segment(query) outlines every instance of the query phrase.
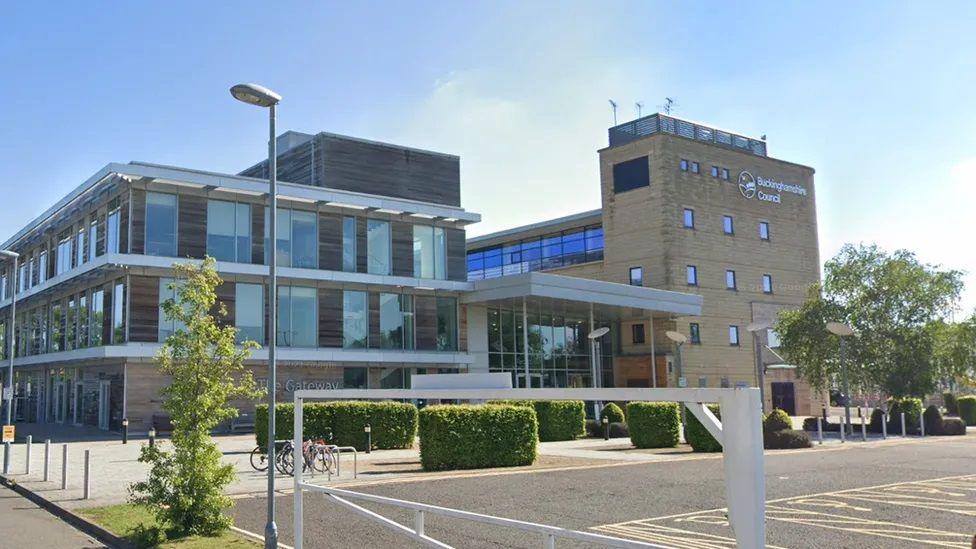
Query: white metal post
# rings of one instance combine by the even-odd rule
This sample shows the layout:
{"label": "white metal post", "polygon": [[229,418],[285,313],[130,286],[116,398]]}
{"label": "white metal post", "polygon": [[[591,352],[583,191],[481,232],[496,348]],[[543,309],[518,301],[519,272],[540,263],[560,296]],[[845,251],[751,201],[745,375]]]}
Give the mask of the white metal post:
{"label": "white metal post", "polygon": [[722,420],[723,451],[729,518],[738,547],[750,549],[765,549],[765,486],[760,394],[757,388],[741,388],[723,394],[719,400]]}
{"label": "white metal post", "polygon": [[84,455],[84,470],[83,499],[89,499],[91,487],[90,482],[90,450],[86,448]]}
{"label": "white metal post", "polygon": [[922,437],[925,437],[924,415],[925,414],[921,413],[920,412],[920,433]]}
{"label": "white metal post", "polygon": [[862,437],[862,441],[867,441],[866,420],[865,415],[863,412],[861,415],[861,425]]}
{"label": "white metal post", "polygon": [[885,411],[882,416],[882,438],[886,440],[887,438],[887,427],[888,415]]}
{"label": "white metal post", "polygon": [[43,481],[48,483],[49,479],[50,459],[50,449],[51,443],[50,439],[46,439],[44,445],[44,453],[43,476]]}
{"label": "white metal post", "polygon": [[842,443],[847,441],[846,440],[846,431],[847,427],[845,423],[845,417],[841,415],[840,422],[840,439]]}
{"label": "white metal post", "polygon": [[294,459],[293,463],[294,469],[294,549],[302,549],[303,545],[303,492],[301,487],[303,474],[304,458],[302,452],[303,438],[303,399],[296,395],[294,400],[293,429],[294,436],[293,445]]}
{"label": "white metal post", "polygon": [[64,490],[67,488],[68,464],[68,445],[64,443],[63,447],[62,458],[62,472],[61,489]]}
{"label": "white metal post", "polygon": [[817,416],[817,426],[818,440],[818,444],[822,445],[823,443],[822,419],[820,416]]}
{"label": "white metal post", "polygon": [[901,426],[902,436],[903,438],[907,437],[906,425],[904,412],[901,412],[900,415]]}
{"label": "white metal post", "polygon": [[26,439],[26,468],[25,474],[29,475],[31,473],[32,445],[32,435],[28,435]]}

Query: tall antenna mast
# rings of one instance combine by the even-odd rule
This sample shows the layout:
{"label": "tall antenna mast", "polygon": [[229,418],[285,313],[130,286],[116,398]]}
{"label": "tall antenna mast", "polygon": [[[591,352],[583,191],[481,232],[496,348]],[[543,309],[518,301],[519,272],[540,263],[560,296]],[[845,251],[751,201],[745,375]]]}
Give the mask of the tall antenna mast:
{"label": "tall antenna mast", "polygon": [[665,114],[671,114],[672,109],[677,106],[673,98],[669,97],[665,97],[665,103],[663,107]]}
{"label": "tall antenna mast", "polygon": [[637,115],[639,119],[640,118],[642,114],[643,103],[639,101],[635,103],[635,107],[637,111]]}
{"label": "tall antenna mast", "polygon": [[610,99],[609,98],[609,103],[611,107],[613,115],[614,126],[618,125],[617,124],[617,104],[614,100]]}

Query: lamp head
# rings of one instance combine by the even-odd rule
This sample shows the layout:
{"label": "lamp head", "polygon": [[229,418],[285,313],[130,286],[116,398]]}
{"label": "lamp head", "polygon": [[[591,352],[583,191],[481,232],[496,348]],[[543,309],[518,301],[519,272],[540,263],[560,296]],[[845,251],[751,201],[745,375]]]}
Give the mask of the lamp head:
{"label": "lamp head", "polygon": [[587,337],[591,340],[597,339],[609,333],[610,329],[607,327],[603,327],[594,330],[589,333]]}
{"label": "lamp head", "polygon": [[687,337],[683,334],[679,332],[669,330],[665,332],[666,337],[670,340],[676,343],[681,344],[685,343],[687,341]]}
{"label": "lamp head", "polygon": [[279,94],[265,87],[254,84],[238,84],[229,89],[232,96],[242,102],[261,107],[270,107],[277,104],[282,98]]}
{"label": "lamp head", "polygon": [[832,322],[826,322],[826,329],[831,333],[838,336],[842,337],[846,337],[854,335],[853,329],[849,326],[845,324],[838,322]]}

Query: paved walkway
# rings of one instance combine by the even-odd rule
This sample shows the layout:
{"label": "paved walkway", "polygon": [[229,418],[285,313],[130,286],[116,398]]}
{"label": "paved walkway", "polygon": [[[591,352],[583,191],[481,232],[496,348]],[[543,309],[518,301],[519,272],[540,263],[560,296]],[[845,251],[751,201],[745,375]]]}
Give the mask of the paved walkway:
{"label": "paved walkway", "polygon": [[55,547],[61,549],[92,548],[105,547],[43,509],[9,489],[0,486],[0,548]]}

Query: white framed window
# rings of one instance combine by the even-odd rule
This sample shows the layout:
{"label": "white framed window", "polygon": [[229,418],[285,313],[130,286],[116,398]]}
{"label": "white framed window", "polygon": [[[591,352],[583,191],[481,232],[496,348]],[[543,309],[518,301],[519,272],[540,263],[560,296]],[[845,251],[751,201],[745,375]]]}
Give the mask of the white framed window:
{"label": "white framed window", "polygon": [[737,286],[736,285],[736,274],[734,270],[726,270],[726,285],[727,289],[735,290]]}
{"label": "white framed window", "polygon": [[686,265],[686,280],[688,285],[694,286],[698,285],[698,280],[697,267],[694,265]]}
{"label": "white framed window", "polygon": [[737,325],[729,325],[729,344],[732,346],[739,346],[739,329]]}
{"label": "white framed window", "polygon": [[642,267],[638,266],[636,267],[631,267],[629,270],[629,284],[633,286],[643,286],[643,271]]}
{"label": "white framed window", "polygon": [[734,235],[734,221],[732,216],[728,215],[723,215],[723,233],[727,235]]}
{"label": "white framed window", "polygon": [[683,226],[686,228],[695,228],[694,214],[694,210],[690,208],[684,208],[683,213]]}
{"label": "white framed window", "polygon": [[769,223],[765,221],[759,221],[759,235],[760,239],[768,241],[770,237]]}
{"label": "white framed window", "polygon": [[762,288],[763,292],[769,294],[773,293],[773,282],[771,274],[762,274]]}
{"label": "white framed window", "polygon": [[689,168],[689,161],[685,159],[680,159],[679,166],[681,171],[687,172]]}

